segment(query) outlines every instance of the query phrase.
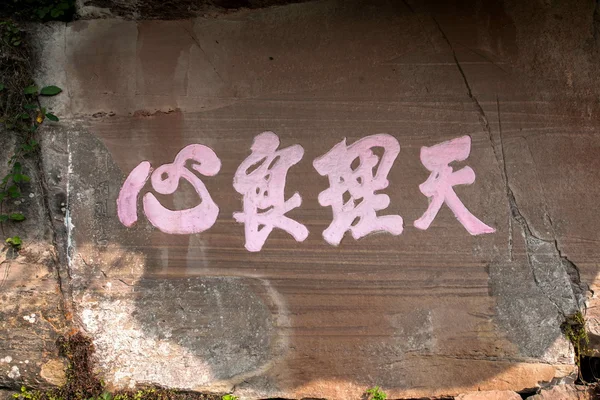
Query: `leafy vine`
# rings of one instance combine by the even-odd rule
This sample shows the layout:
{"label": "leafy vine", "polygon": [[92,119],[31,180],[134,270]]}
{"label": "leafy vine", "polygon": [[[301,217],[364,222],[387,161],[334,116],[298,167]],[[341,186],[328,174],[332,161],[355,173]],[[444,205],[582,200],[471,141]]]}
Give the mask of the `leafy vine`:
{"label": "leafy vine", "polygon": [[[0,59],[1,63],[0,72],[0,123],[4,131],[15,135],[15,141],[14,152],[8,160],[7,173],[0,179],[0,227],[4,236],[4,223],[25,221],[26,217],[22,212],[8,212],[8,201],[16,201],[23,196],[22,187],[25,183],[30,182],[31,178],[26,172],[23,167],[25,159],[34,155],[39,149],[39,143],[36,139],[36,132],[46,119],[52,121],[59,121],[58,117],[47,110],[40,104],[40,96],[54,96],[62,92],[61,88],[51,85],[40,88],[32,82],[29,49],[25,40],[25,32],[15,23],[11,21],[0,21]],[[5,239],[5,243],[14,249],[19,250],[23,242],[19,236],[13,236]]]}

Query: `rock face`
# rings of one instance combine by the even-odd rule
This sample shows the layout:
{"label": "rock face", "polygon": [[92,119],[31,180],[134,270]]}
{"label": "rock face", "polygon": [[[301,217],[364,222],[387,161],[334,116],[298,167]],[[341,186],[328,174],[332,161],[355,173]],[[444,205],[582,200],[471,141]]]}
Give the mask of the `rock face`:
{"label": "rock face", "polygon": [[504,391],[495,390],[493,391],[488,391],[474,392],[462,394],[455,397],[455,400],[519,400],[523,398],[515,392],[506,390]]}
{"label": "rock face", "polygon": [[[116,389],[151,384],[182,389],[232,392],[244,399],[275,398],[358,399],[367,387],[381,385],[392,398],[453,395],[473,391],[518,391],[574,373],[573,350],[559,328],[566,318],[588,305],[593,326],[597,267],[600,218],[596,208],[600,139],[594,10],[584,1],[554,8],[501,2],[467,2],[460,7],[424,2],[346,2],[325,0],[174,21],[99,19],[38,27],[39,82],[65,87],[64,95],[50,99],[47,104],[62,120],[43,131],[41,163],[48,192],[47,213],[65,283],[46,303],[73,311],[72,326],[85,331],[96,344],[97,367],[104,380]],[[319,195],[331,185],[312,163],[345,139],[348,146],[363,138],[383,132],[392,136],[401,147],[379,192],[389,196],[389,205],[377,215],[400,215],[404,221],[402,234],[379,233],[355,239],[348,233],[336,247],[321,236],[334,217]],[[244,226],[232,216],[244,209],[243,196],[233,185],[239,165],[250,155],[255,137],[268,130],[278,135],[282,148],[302,145],[302,158],[286,172],[285,200],[298,191],[303,203],[286,214],[310,231],[304,242],[275,227],[258,253],[247,251]],[[161,230],[143,200],[150,192],[168,211],[197,207],[200,201],[188,175],[174,194],[159,193],[154,182],[141,180],[137,194],[130,198],[137,221],[124,224],[118,219],[117,198],[130,172],[146,160],[154,169],[173,162],[181,150],[194,143],[209,147],[221,161],[217,173],[198,174],[219,211],[215,224],[199,234],[167,234],[165,229],[190,225],[189,218],[170,217]],[[445,204],[426,231],[413,226],[431,204],[420,186],[431,174],[422,161],[422,148],[468,136],[471,154],[452,165],[455,172],[468,165],[475,173],[474,183],[454,186],[454,192],[471,213],[495,231],[472,236]],[[17,360],[13,325],[24,332],[31,326],[22,316],[41,315],[42,305],[25,306],[19,285],[36,281],[21,272],[42,262],[24,259],[2,306],[8,318],[0,323],[2,357],[12,357],[0,375],[0,387],[58,376],[43,369],[54,355],[48,354],[25,379],[10,374]],[[23,351],[36,352],[53,338],[49,327],[40,340],[26,345]],[[47,267],[46,290],[59,288],[52,269]],[[155,174],[152,179],[167,181],[170,175]]]}
{"label": "rock face", "polygon": [[560,385],[542,391],[538,394],[528,397],[527,400],[566,400],[564,399],[573,400],[589,400],[597,398],[594,394],[591,388],[571,385]]}
{"label": "rock face", "polygon": [[[47,379],[41,372],[47,363],[60,362],[55,342],[59,335],[64,333],[66,328],[65,308],[59,280],[59,263],[53,242],[53,233],[44,204],[45,192],[40,184],[43,179],[34,160],[27,160],[23,166],[23,173],[31,177],[31,183],[22,187],[23,197],[16,200],[10,200],[3,203],[3,213],[21,212],[27,215],[26,220],[17,224],[3,224],[2,233],[8,237],[19,235],[25,241],[20,252],[4,246],[0,255],[0,387],[18,389],[22,383],[42,388],[51,386],[57,382]],[[4,167],[13,152],[15,144],[14,135],[3,130],[0,134],[0,147],[5,150],[1,155],[0,164]]]}

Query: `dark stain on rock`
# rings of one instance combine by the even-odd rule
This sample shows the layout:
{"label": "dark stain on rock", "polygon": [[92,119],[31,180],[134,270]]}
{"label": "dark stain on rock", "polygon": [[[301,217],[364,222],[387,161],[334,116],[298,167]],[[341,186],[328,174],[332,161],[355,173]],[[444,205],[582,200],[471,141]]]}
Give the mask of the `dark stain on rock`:
{"label": "dark stain on rock", "polygon": [[161,110],[150,111],[146,110],[137,110],[133,113],[133,117],[141,118],[146,117],[152,117],[171,114],[176,113],[181,113],[181,111],[178,107],[174,109],[169,109],[165,111]]}
{"label": "dark stain on rock", "polygon": [[134,317],[142,324],[148,336],[160,340],[169,340],[185,348],[211,366],[211,372],[216,379],[229,379],[239,374],[251,372],[271,359],[271,350],[275,328],[272,311],[256,292],[261,287],[243,278],[221,277],[196,277],[176,279],[142,279],[136,286],[136,296],[137,310]]}

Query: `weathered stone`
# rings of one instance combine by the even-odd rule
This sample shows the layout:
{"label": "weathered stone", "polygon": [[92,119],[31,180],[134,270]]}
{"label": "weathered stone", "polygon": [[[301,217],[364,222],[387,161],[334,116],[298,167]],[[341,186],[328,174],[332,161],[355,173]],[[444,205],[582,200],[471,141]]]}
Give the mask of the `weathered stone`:
{"label": "weathered stone", "polygon": [[13,394],[17,393],[16,392],[7,390],[4,390],[0,389],[0,400],[12,400],[14,399]]}
{"label": "weathered stone", "polygon": [[[77,322],[95,341],[99,371],[110,386],[119,388],[150,384],[186,389],[233,392],[247,399],[272,397],[358,399],[367,387],[382,385],[392,398],[453,395],[480,390],[463,396],[507,395],[575,372],[573,349],[559,328],[566,317],[579,311],[596,283],[600,218],[596,214],[599,133],[596,78],[586,79],[580,69],[592,70],[594,55],[576,54],[586,65],[574,67],[562,59],[565,76],[575,74],[571,88],[568,81],[550,83],[536,72],[562,55],[559,49],[535,60],[522,52],[537,41],[526,33],[559,29],[550,10],[541,9],[540,25],[531,28],[528,7],[499,2],[463,9],[430,4],[321,1],[179,21],[127,21],[116,19],[78,21],[44,31],[40,76],[47,82],[64,79],[66,96],[53,99],[52,107],[63,111],[61,122],[44,131],[42,157],[56,242],[69,275],[66,299],[73,304]],[[345,137],[349,144],[367,135],[384,132],[398,139],[402,150],[388,178],[389,213],[405,218],[403,235],[371,235],[357,241],[347,236],[337,248],[327,245],[320,234],[331,220],[331,211],[318,205],[318,195],[329,183],[317,175],[311,163]],[[139,207],[137,224],[126,229],[116,217],[116,198],[126,175],[144,159],[155,167],[168,162],[191,142],[210,146],[222,160],[219,174],[202,179],[221,212],[212,229],[195,235],[165,235],[147,223]],[[300,191],[304,204],[289,214],[309,227],[309,239],[299,244],[283,231],[275,230],[259,254],[244,250],[244,228],[231,217],[243,204],[231,183],[236,169],[249,154],[254,136],[268,129],[278,133],[283,147],[301,144],[305,157],[288,172],[286,191]],[[429,175],[418,159],[420,148],[464,135],[472,137],[472,151],[465,163],[476,171],[476,183],[455,189],[472,213],[497,229],[493,235],[470,236],[445,206],[427,231],[418,231],[411,225],[429,205],[418,187]],[[589,26],[579,26],[556,43],[558,48],[594,46]],[[166,207],[178,210],[198,204],[194,191],[184,187],[173,196],[160,197]],[[579,4],[567,11],[586,22],[589,5]],[[555,65],[551,75],[561,81],[561,69]]]}
{"label": "weathered stone", "polygon": [[595,398],[594,393],[594,388],[590,387],[574,385],[558,385],[548,389],[543,389],[538,394],[528,397],[527,400],[591,400]]}
{"label": "weathered stone", "polygon": [[492,391],[485,391],[473,392],[457,395],[454,400],[522,400],[521,396],[517,393],[512,391],[505,390],[503,391],[496,390]]}
{"label": "weathered stone", "polygon": [[49,383],[56,386],[63,386],[66,382],[66,370],[67,366],[65,361],[61,359],[56,359],[48,361],[41,366],[40,375],[45,380]]}
{"label": "weathered stone", "polygon": [[[58,351],[55,342],[59,335],[65,332],[64,304],[58,277],[56,252],[52,242],[52,231],[47,210],[44,203],[45,194],[35,158],[23,160],[23,172],[31,178],[30,183],[22,186],[23,197],[3,202],[2,213],[22,212],[27,218],[21,222],[6,222],[2,224],[3,238],[18,235],[24,241],[20,252],[5,244],[0,253],[0,387],[20,389],[21,385],[41,387],[46,387],[50,384],[39,375],[42,365],[49,360],[58,357]],[[0,146],[4,151],[0,153],[0,171],[5,173],[4,165],[8,165],[7,159],[12,156],[17,142],[15,133],[0,131]]]}
{"label": "weathered stone", "polygon": [[124,17],[130,19],[182,20],[208,14],[221,14],[233,9],[246,8],[260,8],[299,2],[308,0],[181,0],[176,2],[166,3],[155,0],[89,0],[77,2],[77,12],[80,18]]}

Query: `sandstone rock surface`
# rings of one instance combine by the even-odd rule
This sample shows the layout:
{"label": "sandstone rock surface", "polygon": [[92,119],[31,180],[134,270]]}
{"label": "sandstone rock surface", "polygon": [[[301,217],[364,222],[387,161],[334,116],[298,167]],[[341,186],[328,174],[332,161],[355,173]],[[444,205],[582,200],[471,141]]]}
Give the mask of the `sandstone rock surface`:
{"label": "sandstone rock surface", "polygon": [[515,392],[511,391],[500,391],[496,390],[494,391],[489,391],[473,392],[469,393],[461,394],[455,397],[455,400],[519,400],[523,398]]}
{"label": "sandstone rock surface", "polygon": [[[42,388],[51,386],[54,382],[49,382],[40,375],[44,364],[59,357],[55,341],[66,329],[64,302],[58,277],[59,262],[56,250],[53,244],[53,234],[44,203],[45,194],[40,183],[42,177],[34,160],[27,160],[23,166],[23,172],[31,177],[31,183],[23,187],[23,198],[3,202],[3,213],[23,212],[27,217],[25,221],[11,224],[7,223],[3,224],[2,231],[6,237],[21,236],[24,242],[22,249],[18,252],[3,243],[3,247],[0,253],[0,388],[20,389],[21,383]],[[3,130],[0,134],[0,146],[4,151],[0,153],[1,172],[12,154],[15,144],[14,136]]]}
{"label": "sandstone rock surface", "polygon": [[589,400],[597,398],[594,394],[594,389],[589,387],[573,385],[559,385],[548,389],[544,389],[538,394],[528,397],[527,400]]}
{"label": "sandstone rock surface", "polygon": [[[43,131],[41,161],[49,204],[37,204],[54,239],[44,236],[32,257],[23,252],[11,266],[10,289],[3,292],[0,357],[12,357],[0,375],[0,386],[18,387],[21,383],[56,384],[55,374],[39,373],[55,357],[54,328],[37,317],[54,309],[57,328],[66,325],[68,310],[73,309],[72,327],[85,331],[95,342],[99,373],[112,388],[126,388],[151,384],[182,389],[232,392],[244,399],[295,398],[358,399],[367,387],[382,385],[391,398],[466,395],[506,395],[575,373],[573,348],[559,329],[565,318],[587,307],[592,327],[598,324],[596,297],[600,233],[600,215],[597,211],[600,134],[597,73],[598,47],[594,33],[594,10],[587,2],[563,2],[555,8],[509,2],[466,2],[461,8],[430,2],[351,2],[328,0],[169,21],[108,18],[39,27],[39,80],[63,86],[65,94],[46,103],[62,120]],[[388,176],[389,207],[380,213],[402,215],[405,231],[400,235],[378,234],[355,240],[348,234],[336,248],[320,236],[332,219],[331,210],[318,204],[319,194],[330,184],[314,170],[313,161],[345,138],[348,144],[378,132],[391,134],[402,148]],[[129,172],[144,160],[156,167],[170,162],[183,147],[196,143],[210,147],[222,160],[219,174],[201,178],[221,211],[214,227],[197,235],[168,235],[151,226],[138,204],[138,222],[128,229],[117,218],[116,199]],[[260,253],[244,249],[244,227],[232,218],[242,208],[242,197],[233,188],[233,175],[249,153],[254,137],[265,130],[277,133],[283,147],[301,144],[305,155],[287,174],[286,199],[298,190],[304,202],[287,215],[305,224],[311,234],[302,244],[275,228]],[[496,233],[471,237],[445,205],[427,231],[412,226],[430,204],[418,187],[429,175],[419,158],[421,148],[466,135],[473,141],[469,158],[453,167],[470,166],[476,173],[475,183],[456,187],[457,194],[473,214],[496,229]],[[184,209],[199,204],[193,188],[184,186],[173,195],[156,195],[168,209]],[[45,355],[27,377],[14,361],[44,350]],[[56,257],[42,258],[48,243],[56,244]],[[20,350],[13,348],[18,335],[32,339]],[[45,330],[35,339],[28,317]]]}

